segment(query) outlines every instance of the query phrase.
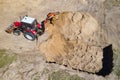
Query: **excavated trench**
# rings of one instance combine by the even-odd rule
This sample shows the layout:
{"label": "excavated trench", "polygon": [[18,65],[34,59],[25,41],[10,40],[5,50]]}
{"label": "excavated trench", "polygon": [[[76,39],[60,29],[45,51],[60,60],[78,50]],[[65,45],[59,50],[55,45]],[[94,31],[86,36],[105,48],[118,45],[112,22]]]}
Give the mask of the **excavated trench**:
{"label": "excavated trench", "polygon": [[103,61],[103,67],[97,74],[97,75],[101,75],[104,76],[108,75],[112,72],[113,68],[113,50],[112,45],[110,45],[106,46],[103,50],[103,58],[102,63]]}

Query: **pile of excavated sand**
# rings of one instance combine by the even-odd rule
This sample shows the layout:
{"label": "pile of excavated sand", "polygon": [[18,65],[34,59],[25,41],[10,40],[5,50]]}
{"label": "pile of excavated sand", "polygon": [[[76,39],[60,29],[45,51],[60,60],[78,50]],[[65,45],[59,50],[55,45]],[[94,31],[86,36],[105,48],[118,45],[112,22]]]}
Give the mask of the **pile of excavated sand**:
{"label": "pile of excavated sand", "polygon": [[44,55],[45,56],[47,61],[50,62],[56,62],[56,63],[65,65],[75,69],[77,69],[89,72],[95,73],[100,71],[102,67],[102,63],[103,53],[102,47],[99,47],[99,45],[97,45],[97,35],[95,34],[99,34],[96,32],[98,31],[100,26],[99,26],[97,22],[92,16],[87,13],[75,12],[64,12],[57,14],[54,18],[53,16],[52,25],[49,20],[46,24],[46,33],[50,34],[49,35],[48,39],[40,44],[40,50]]}

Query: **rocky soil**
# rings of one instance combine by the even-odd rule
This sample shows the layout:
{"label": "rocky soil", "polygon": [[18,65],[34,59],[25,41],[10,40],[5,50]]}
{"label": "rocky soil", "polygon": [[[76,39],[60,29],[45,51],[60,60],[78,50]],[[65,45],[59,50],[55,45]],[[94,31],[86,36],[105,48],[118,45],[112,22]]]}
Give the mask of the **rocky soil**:
{"label": "rocky soil", "polygon": [[[22,16],[27,14],[30,16],[37,18],[39,22],[45,19],[46,18],[46,14],[52,11],[53,12],[57,12],[57,11],[61,12],[68,11],[79,11],[85,13],[89,13],[97,22],[100,27],[97,31],[97,38],[93,38],[96,42],[97,40],[97,45],[106,44],[112,44],[112,49],[114,49],[119,50],[120,44],[120,35],[119,37],[120,30],[119,25],[120,27],[120,1],[118,0],[62,0],[64,1],[56,0],[30,0],[32,1],[26,0],[0,0],[0,49],[7,49],[8,51],[12,51],[17,54],[17,60],[16,60],[11,64],[3,68],[0,68],[0,79],[3,80],[12,80],[10,79],[17,80],[48,80],[48,76],[53,72],[59,70],[65,70],[71,74],[76,74],[86,80],[119,80],[117,76],[112,72],[104,77],[103,76],[89,73],[71,69],[71,68],[56,64],[51,63],[53,64],[46,63],[46,58],[41,54],[43,54],[42,50],[39,50],[42,43],[46,43],[45,42],[49,36],[47,32],[41,36],[40,36],[38,41],[39,43],[40,44],[36,44],[36,40],[32,42],[27,40],[22,36],[24,35],[18,36],[16,36],[5,33],[4,31],[8,25],[9,26],[13,21],[15,21],[19,20],[19,16]],[[80,70],[84,70],[87,71],[87,70],[83,68]],[[102,57],[100,55],[100,62]],[[99,68],[100,70],[101,66],[100,64]],[[49,56],[48,54],[47,52],[47,56]],[[77,57],[80,56],[79,54]],[[68,36],[67,33],[66,36]],[[102,42],[100,43],[98,43],[98,42]],[[94,59],[98,60],[95,58],[94,58]],[[75,68],[77,68],[76,65]],[[71,38],[70,36],[69,39]]]}

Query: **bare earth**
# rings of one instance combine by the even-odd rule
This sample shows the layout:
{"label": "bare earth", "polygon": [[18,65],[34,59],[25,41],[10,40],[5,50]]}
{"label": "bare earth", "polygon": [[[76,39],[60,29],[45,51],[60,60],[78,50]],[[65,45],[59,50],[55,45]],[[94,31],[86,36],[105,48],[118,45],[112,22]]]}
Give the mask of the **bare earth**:
{"label": "bare earth", "polygon": [[[45,62],[44,58],[39,55],[40,52],[37,51],[40,50],[36,47],[40,46],[34,41],[32,42],[27,40],[22,36],[24,35],[19,36],[15,36],[11,34],[12,35],[5,33],[4,29],[5,30],[12,22],[19,20],[19,16],[23,16],[27,14],[28,15],[37,18],[39,22],[40,22],[46,18],[46,14],[52,11],[53,12],[57,12],[57,11],[61,12],[66,11],[74,11],[87,12],[91,14],[98,22],[101,27],[100,26],[99,32],[103,35],[98,36],[100,39],[100,41],[107,42],[107,44],[112,44],[113,46],[113,48],[119,49],[120,47],[120,35],[119,37],[120,31],[120,27],[119,29],[120,23],[120,5],[115,3],[114,4],[115,0],[61,0],[63,1],[57,0],[0,0],[0,49],[4,49],[11,50],[16,53],[18,53],[18,57],[17,61],[8,66],[8,68],[2,69],[0,69],[0,80],[35,80],[34,78],[39,75],[38,80],[47,80],[47,77],[50,72],[50,71],[54,70],[53,71],[61,69],[66,69],[69,73],[73,74],[77,74],[81,77],[85,78],[85,80],[118,80],[115,75],[111,73],[106,79],[106,77],[98,76],[94,74],[89,74],[85,72],[81,72],[75,71],[71,69],[67,68],[63,66],[52,64],[45,63]],[[38,42],[41,43],[44,41],[45,41],[48,36],[46,33],[39,37],[39,38]],[[48,74],[42,74],[46,69],[50,70]]]}
{"label": "bare earth", "polygon": [[[1,16],[0,17],[1,21],[0,22],[1,23],[3,24],[0,24],[1,27],[0,36],[1,34],[0,39],[1,43],[0,47],[3,48],[10,49],[14,49],[14,51],[18,51],[16,52],[30,50],[34,48],[35,46],[35,42],[31,42],[27,40],[24,38],[22,37],[24,36],[17,37],[13,35],[6,34],[4,31],[4,29],[14,21],[19,20],[19,16],[22,16],[27,14],[38,19],[39,21],[43,21],[41,20],[45,19],[47,13],[49,13],[51,11],[78,11],[82,9],[88,5],[88,2],[83,0],[79,1],[80,0],[76,1],[73,0],[69,1],[65,0],[61,2],[56,0],[56,1],[39,0],[29,1],[25,0],[27,1],[23,1],[11,0],[12,1],[6,0],[7,1],[1,0],[1,6],[0,4],[1,8],[0,6],[2,12],[0,12]],[[22,49],[22,50],[19,49],[23,48]],[[12,45],[14,46],[11,46]]]}

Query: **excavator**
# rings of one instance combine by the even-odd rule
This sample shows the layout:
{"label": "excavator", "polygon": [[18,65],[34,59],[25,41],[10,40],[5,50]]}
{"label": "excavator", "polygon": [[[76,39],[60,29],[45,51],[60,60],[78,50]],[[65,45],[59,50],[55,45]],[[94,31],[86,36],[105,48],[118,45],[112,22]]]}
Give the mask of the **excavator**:
{"label": "excavator", "polygon": [[5,31],[6,32],[10,34],[11,33],[12,33],[17,36],[18,36],[22,33],[26,39],[31,40],[29,41],[33,41],[37,39],[39,39],[37,38],[45,32],[45,23],[46,25],[47,21],[50,21],[51,22],[53,17],[56,15],[54,12],[51,12],[47,14],[47,18],[40,23],[37,21],[37,19],[27,16],[27,15],[23,17],[20,21],[16,21],[11,24]]}

